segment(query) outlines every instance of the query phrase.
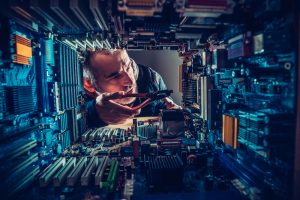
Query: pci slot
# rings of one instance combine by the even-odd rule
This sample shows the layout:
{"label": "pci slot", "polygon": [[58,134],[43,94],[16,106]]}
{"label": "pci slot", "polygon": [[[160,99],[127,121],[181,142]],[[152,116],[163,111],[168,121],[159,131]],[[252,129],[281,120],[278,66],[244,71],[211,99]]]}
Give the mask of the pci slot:
{"label": "pci slot", "polygon": [[71,157],[73,158],[70,158],[63,168],[54,176],[53,181],[54,186],[57,187],[61,186],[66,179],[68,174],[74,167],[76,162],[76,158],[75,157]]}
{"label": "pci slot", "polygon": [[33,148],[37,146],[37,142],[34,140],[30,140],[32,141],[29,141],[25,144],[11,151],[10,152],[10,153],[6,155],[7,159],[10,160],[17,157],[18,156],[23,154],[27,152]]}
{"label": "pci slot", "polygon": [[37,161],[38,161],[38,153],[36,153],[29,156],[29,157],[22,162],[17,165],[10,170],[12,172],[15,174],[19,173],[25,169],[27,167]]}
{"label": "pci slot", "polygon": [[96,186],[100,185],[100,183],[106,168],[108,160],[109,160],[108,157],[109,156],[106,156],[100,160],[99,163],[100,163],[96,172],[95,177],[95,185],[98,185]]}
{"label": "pci slot", "polygon": [[66,161],[67,160],[63,157],[61,157],[54,163],[48,166],[43,172],[39,179],[39,183],[41,187],[46,187],[52,179],[52,178],[55,174],[61,167],[65,165]]}
{"label": "pci slot", "polygon": [[69,186],[73,186],[77,183],[76,182],[82,173],[85,168],[87,160],[87,157],[82,157],[68,176],[67,179],[67,185]]}
{"label": "pci slot", "polygon": [[40,171],[39,166],[36,166],[34,167],[27,173],[26,174],[23,178],[18,180],[16,185],[14,187],[10,188],[9,193],[12,194],[13,194],[19,191],[24,189],[29,186],[29,185],[35,181],[37,175]]}
{"label": "pci slot", "polygon": [[90,159],[90,161],[87,167],[83,173],[81,177],[81,184],[82,186],[86,186],[88,185],[93,172],[96,168],[98,164],[98,157],[94,156]]}
{"label": "pci slot", "polygon": [[107,179],[102,181],[101,183],[100,181],[100,188],[103,188],[110,192],[112,192],[112,191],[114,187],[115,181],[117,176],[118,168],[119,164],[117,160],[113,160],[110,167],[109,172]]}

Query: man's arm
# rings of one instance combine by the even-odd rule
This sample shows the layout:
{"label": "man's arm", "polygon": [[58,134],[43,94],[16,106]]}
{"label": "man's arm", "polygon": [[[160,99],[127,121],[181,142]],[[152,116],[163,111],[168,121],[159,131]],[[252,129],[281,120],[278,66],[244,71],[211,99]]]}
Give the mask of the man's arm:
{"label": "man's arm", "polygon": [[[161,101],[162,100],[158,101],[157,102],[157,103],[155,107],[155,113],[159,113],[161,109],[169,109],[177,106],[178,107],[173,101],[174,100],[170,97],[166,97],[168,98],[165,98]],[[157,72],[155,75],[156,82],[158,85],[158,90],[167,90],[167,87],[162,77]]]}
{"label": "man's arm", "polygon": [[[158,109],[163,109],[163,108],[168,109],[181,109],[181,106],[180,106],[175,103],[174,102],[171,96],[167,97],[163,99],[163,104],[161,106],[163,107]],[[160,76],[162,75],[156,74],[159,76],[157,76],[159,88],[159,90],[167,90],[167,87],[162,77]],[[159,101],[161,102],[162,102],[162,101]]]}
{"label": "man's arm", "polygon": [[128,106],[122,105],[115,102],[112,100],[115,99],[121,98],[124,96],[124,92],[116,92],[114,93],[97,93],[98,96],[94,99],[86,103],[86,107],[88,112],[87,120],[90,127],[99,127],[104,126],[110,124],[120,124],[126,122],[128,119],[132,118],[140,113],[140,109],[134,109]]}

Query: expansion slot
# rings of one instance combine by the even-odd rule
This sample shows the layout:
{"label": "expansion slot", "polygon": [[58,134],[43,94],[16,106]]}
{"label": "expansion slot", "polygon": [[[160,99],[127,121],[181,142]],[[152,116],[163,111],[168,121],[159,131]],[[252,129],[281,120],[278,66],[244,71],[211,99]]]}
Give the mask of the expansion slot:
{"label": "expansion slot", "polygon": [[98,157],[94,156],[90,159],[90,161],[87,167],[83,173],[81,177],[81,184],[82,186],[86,186],[88,185],[92,174],[96,167],[97,167],[98,163]]}
{"label": "expansion slot", "polygon": [[38,153],[35,153],[31,155],[22,162],[17,165],[10,170],[12,172],[15,174],[19,173],[25,169],[27,167],[37,161],[38,161]]}
{"label": "expansion slot", "polygon": [[46,187],[52,179],[52,178],[55,174],[61,167],[65,165],[66,161],[67,160],[63,157],[61,157],[54,163],[48,166],[43,172],[39,179],[40,186],[42,187]]}
{"label": "expansion slot", "polygon": [[82,157],[75,166],[69,175],[68,174],[67,181],[67,185],[70,186],[74,186],[79,177],[82,173],[85,168],[87,160],[87,157]]}
{"label": "expansion slot", "polygon": [[115,182],[117,175],[118,169],[118,165],[119,165],[117,160],[113,160],[111,164],[108,176],[106,181],[104,181],[100,183],[100,188],[104,188],[106,189],[110,192],[112,192],[112,191],[114,187]]}
{"label": "expansion slot", "polygon": [[25,175],[22,179],[16,180],[17,182],[17,184],[13,187],[11,191],[8,192],[11,194],[13,194],[19,191],[24,189],[32,183],[34,182],[37,175],[40,171],[39,166],[35,166],[30,172]]}
{"label": "expansion slot", "polygon": [[29,151],[31,149],[37,146],[37,144],[36,140],[32,140],[30,141],[29,141],[25,144],[19,147],[20,148],[15,148],[14,150],[10,151],[10,153],[6,156],[8,160],[10,160]]}
{"label": "expansion slot", "polygon": [[99,163],[100,163],[96,172],[95,177],[95,185],[100,185],[101,180],[105,171],[105,169],[107,165],[108,159],[109,161],[108,156],[104,156],[106,157],[100,159]]}
{"label": "expansion slot", "polygon": [[70,158],[63,168],[54,176],[53,181],[55,187],[57,187],[61,186],[61,185],[66,179],[68,174],[74,167],[76,162],[76,158],[74,157],[72,158]]}

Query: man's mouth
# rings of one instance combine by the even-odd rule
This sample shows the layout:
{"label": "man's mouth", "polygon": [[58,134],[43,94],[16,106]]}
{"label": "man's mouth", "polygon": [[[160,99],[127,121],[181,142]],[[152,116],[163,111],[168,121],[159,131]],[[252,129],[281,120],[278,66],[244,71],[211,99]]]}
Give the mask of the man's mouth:
{"label": "man's mouth", "polygon": [[131,87],[128,91],[124,93],[125,95],[128,94],[132,94],[133,92],[133,87]]}
{"label": "man's mouth", "polygon": [[[128,106],[132,104],[134,102],[135,98],[136,97],[125,97],[127,98],[119,99],[121,100],[117,102],[123,105]],[[128,94],[132,94],[134,92],[134,88],[132,87],[124,93],[124,95]],[[129,102],[124,103],[126,102],[124,102],[123,104],[122,100],[126,100],[124,101],[132,100]]]}

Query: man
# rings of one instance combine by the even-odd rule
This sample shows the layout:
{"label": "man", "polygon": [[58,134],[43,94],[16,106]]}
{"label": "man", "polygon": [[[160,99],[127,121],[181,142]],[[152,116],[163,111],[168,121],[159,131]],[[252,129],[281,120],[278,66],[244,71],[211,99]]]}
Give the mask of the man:
{"label": "man", "polygon": [[102,126],[108,124],[118,124],[123,123],[132,118],[138,115],[143,116],[153,116],[158,115],[160,109],[180,108],[169,98],[164,98],[163,101],[156,100],[147,106],[141,109],[133,109],[133,107],[139,105],[143,100],[133,97],[120,98],[126,94],[139,93],[147,93],[167,89],[165,84],[161,76],[151,68],[136,64],[132,59],[130,59],[126,51],[121,49],[102,50],[90,51],[85,57],[84,70],[84,87],[88,94],[93,97],[91,101],[88,101],[86,105],[88,112],[87,120],[90,126]]}

